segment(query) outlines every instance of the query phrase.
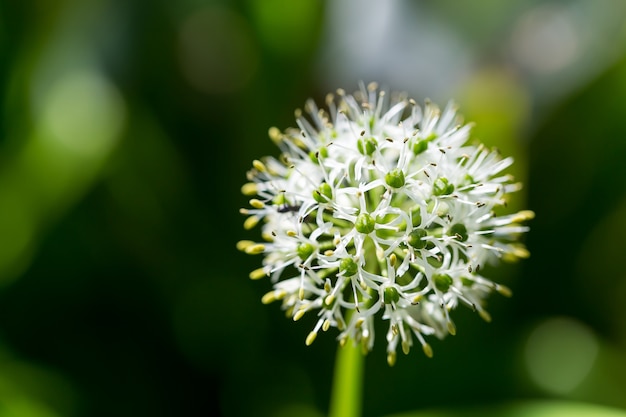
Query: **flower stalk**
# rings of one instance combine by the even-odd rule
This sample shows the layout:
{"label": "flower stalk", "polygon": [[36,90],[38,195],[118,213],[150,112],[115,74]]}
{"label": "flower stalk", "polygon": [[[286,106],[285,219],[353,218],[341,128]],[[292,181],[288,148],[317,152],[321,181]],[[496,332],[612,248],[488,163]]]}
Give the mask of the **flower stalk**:
{"label": "flower stalk", "polygon": [[338,346],[331,395],[329,417],[360,417],[362,409],[362,396],[364,364],[364,356],[360,346],[350,342]]}

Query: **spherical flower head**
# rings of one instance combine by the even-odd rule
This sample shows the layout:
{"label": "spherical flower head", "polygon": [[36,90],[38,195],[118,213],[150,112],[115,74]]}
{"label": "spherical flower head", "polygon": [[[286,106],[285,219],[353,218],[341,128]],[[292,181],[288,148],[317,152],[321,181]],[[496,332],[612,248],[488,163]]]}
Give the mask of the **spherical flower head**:
{"label": "spherical flower head", "polygon": [[297,127],[281,131],[272,127],[268,134],[282,152],[279,158],[269,157],[255,161],[241,192],[252,197],[249,208],[240,210],[248,216],[243,225],[249,230],[261,222],[264,242],[240,241],[237,247],[246,253],[263,255],[263,266],[249,274],[254,279],[269,276],[274,288],[261,299],[265,303],[280,301],[288,316],[297,321],[308,313],[319,317],[305,342],[311,345],[319,331],[337,327],[340,344],[351,339],[362,346],[365,353],[373,348],[375,319],[389,322],[386,338],[388,363],[394,365],[398,346],[406,354],[417,341],[427,356],[433,355],[425,336],[442,337],[457,332],[449,313],[460,304],[468,306],[488,322],[491,318],[484,307],[484,299],[492,290],[510,296],[510,289],[493,282],[480,273],[486,263],[528,257],[528,251],[516,240],[529,229],[522,224],[533,217],[531,210],[495,217],[494,208],[505,205],[506,194],[519,190],[521,186],[503,172],[513,161],[482,145],[469,142],[470,125],[461,123],[452,104],[442,110],[427,101],[423,108],[402,94],[387,94],[371,83],[350,96],[341,90],[326,97],[327,109],[320,109],[309,99],[304,112],[296,110]]}

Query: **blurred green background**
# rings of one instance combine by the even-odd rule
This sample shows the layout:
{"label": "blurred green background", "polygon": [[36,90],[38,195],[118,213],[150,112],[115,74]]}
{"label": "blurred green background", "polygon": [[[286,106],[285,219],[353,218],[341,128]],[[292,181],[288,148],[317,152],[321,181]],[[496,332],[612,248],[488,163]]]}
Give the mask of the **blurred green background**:
{"label": "blurred green background", "polygon": [[246,276],[261,261],[235,251],[239,239],[259,239],[259,230],[244,232],[238,209],[248,204],[239,191],[252,158],[278,153],[266,136],[268,128],[293,126],[293,111],[309,97],[319,100],[337,87],[355,91],[359,79],[408,92],[419,101],[428,97],[441,104],[454,97],[467,120],[477,122],[473,136],[517,158],[511,172],[526,184],[510,209],[532,208],[537,214],[527,238],[531,259],[489,271],[490,276],[514,289],[513,299],[490,298],[491,325],[462,308],[454,313],[459,335],[432,343],[436,356],[430,360],[414,352],[389,369],[381,343],[366,359],[364,416],[423,411],[423,416],[543,416],[622,415],[626,405],[626,131],[626,3],[620,0],[514,1],[238,0],[234,1],[0,0],[0,417],[156,416],[320,416],[327,411],[336,344],[332,333],[318,338],[312,347],[303,346],[314,316],[295,324],[274,305],[262,306],[259,298],[271,288],[268,281],[252,282]]}

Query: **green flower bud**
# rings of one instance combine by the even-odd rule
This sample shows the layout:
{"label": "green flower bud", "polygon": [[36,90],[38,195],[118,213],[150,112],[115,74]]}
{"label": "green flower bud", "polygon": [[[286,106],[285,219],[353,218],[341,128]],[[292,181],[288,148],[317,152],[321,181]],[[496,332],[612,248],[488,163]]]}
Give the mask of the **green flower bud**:
{"label": "green flower bud", "polygon": [[340,272],[344,274],[346,276],[351,276],[355,275],[358,271],[358,266],[355,261],[351,258],[345,258],[340,261],[340,267],[339,265]]}
{"label": "green flower bud", "polygon": [[357,217],[355,224],[356,229],[359,233],[368,234],[374,231],[375,225],[375,221],[369,214],[365,213],[360,213]]}
{"label": "green flower bud", "polygon": [[385,304],[397,303],[399,301],[400,297],[399,293],[395,287],[388,287],[384,289],[383,300]]}
{"label": "green flower bud", "polygon": [[438,137],[436,133],[432,132],[425,138],[417,140],[416,141],[413,145],[412,149],[414,154],[417,155],[425,151],[428,147],[428,143],[434,140]]}
{"label": "green flower bud", "polygon": [[427,149],[428,145],[428,142],[424,140],[417,140],[413,145],[412,149],[415,155],[417,155],[423,152]]}
{"label": "green flower bud", "polygon": [[427,236],[426,230],[417,228],[413,230],[409,235],[408,240],[409,245],[416,249],[422,249],[426,247],[427,241],[422,239]]}
{"label": "green flower bud", "polygon": [[457,236],[459,240],[463,242],[467,241],[468,237],[468,233],[466,228],[465,225],[461,223],[458,223],[451,226],[448,233],[451,236]]}
{"label": "green flower bud", "polygon": [[362,155],[366,155],[371,156],[377,147],[378,143],[372,136],[367,138],[359,138],[357,142],[357,146],[358,150]]}
{"label": "green flower bud", "polygon": [[446,274],[435,274],[433,277],[433,281],[435,285],[435,286],[439,291],[446,292],[448,291],[450,287],[453,283],[452,277]]}
{"label": "green flower bud", "polygon": [[314,246],[308,243],[301,243],[297,248],[297,253],[298,255],[303,261],[310,257],[312,253],[313,253],[315,249]]}
{"label": "green flower bud", "polygon": [[330,200],[332,199],[332,190],[331,186],[327,183],[323,182],[318,189],[314,190],[312,194],[314,199],[319,203],[326,203]]}
{"label": "green flower bud", "polygon": [[452,193],[455,189],[453,184],[449,183],[448,179],[444,177],[440,177],[435,180],[433,187],[433,194],[437,196],[448,195]]}
{"label": "green flower bud", "polygon": [[385,180],[388,185],[393,188],[401,188],[405,183],[405,177],[404,173],[401,169],[397,168],[388,172],[385,176]]}

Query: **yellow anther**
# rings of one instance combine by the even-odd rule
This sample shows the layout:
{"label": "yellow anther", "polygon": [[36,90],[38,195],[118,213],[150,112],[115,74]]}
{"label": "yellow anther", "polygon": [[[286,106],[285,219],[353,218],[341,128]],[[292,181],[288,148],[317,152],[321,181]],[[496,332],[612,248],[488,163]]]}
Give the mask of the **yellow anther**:
{"label": "yellow anther", "polygon": [[301,319],[304,315],[306,312],[307,311],[303,309],[299,309],[294,315],[293,317],[293,321],[297,321]]}
{"label": "yellow anther", "polygon": [[355,328],[360,329],[365,320],[363,318],[359,318],[355,323]]}
{"label": "yellow anther", "polygon": [[410,344],[408,340],[403,340],[401,344],[403,353],[406,355],[410,352]]}
{"label": "yellow anther", "polygon": [[306,149],[306,145],[299,137],[296,137],[292,138],[293,143],[297,146],[302,149]]}
{"label": "yellow anther", "polygon": [[263,233],[262,231],[261,237],[267,242],[273,242],[275,239],[275,235],[274,235],[270,232],[264,231]]}
{"label": "yellow anther", "polygon": [[239,250],[245,252],[248,247],[255,244],[255,242],[250,240],[242,240],[237,242],[236,247]]}
{"label": "yellow anther", "polygon": [[325,332],[329,330],[331,323],[327,318],[323,323],[322,328],[323,331]]}
{"label": "yellow anther", "polygon": [[396,352],[389,352],[387,356],[387,361],[389,366],[392,367],[395,365],[396,361]]}
{"label": "yellow anther", "polygon": [[308,347],[309,346],[313,343],[317,336],[317,334],[315,331],[311,331],[313,332],[310,332],[305,341],[305,343]]}
{"label": "yellow anther", "polygon": [[478,312],[480,316],[484,321],[489,323],[492,319],[490,314],[487,311],[483,310],[479,310],[479,312]]}
{"label": "yellow anther", "polygon": [[434,357],[433,356],[433,352],[431,347],[428,343],[424,343],[422,346],[423,351],[426,356],[430,358]]}
{"label": "yellow anther", "polygon": [[251,199],[249,202],[249,203],[252,207],[257,209],[261,209],[265,207],[265,205],[261,200],[255,199]]}
{"label": "yellow anther", "polygon": [[268,135],[271,140],[276,144],[280,143],[282,138],[282,134],[280,130],[276,127],[270,127],[268,131]]}
{"label": "yellow anther", "polygon": [[254,160],[252,163],[253,167],[260,172],[266,172],[267,170],[267,169],[264,163],[258,160]]}
{"label": "yellow anther", "polygon": [[276,294],[273,291],[266,293],[262,298],[261,300],[263,304],[269,304],[277,300]]}
{"label": "yellow anther", "polygon": [[305,293],[304,288],[300,288],[298,293],[298,297],[300,301],[304,300],[305,296]]}
{"label": "yellow anther", "polygon": [[397,256],[396,255],[392,253],[389,258],[389,259],[391,266],[395,266],[397,260]]}
{"label": "yellow anther", "polygon": [[522,210],[514,215],[511,222],[516,223],[523,222],[529,220],[534,219],[535,215],[535,213],[531,210]]}
{"label": "yellow anther", "polygon": [[297,232],[292,230],[287,230],[289,231],[286,231],[287,236],[291,237],[295,237],[297,236]]}
{"label": "yellow anther", "polygon": [[260,279],[266,276],[267,276],[267,274],[264,268],[258,268],[249,273],[249,277],[254,280]]}
{"label": "yellow anther", "polygon": [[448,321],[447,323],[447,327],[448,331],[452,336],[456,335],[456,327],[452,321]]}
{"label": "yellow anther", "polygon": [[331,280],[327,279],[324,284],[324,289],[326,293],[330,293],[331,289],[332,291],[332,286],[330,281]]}
{"label": "yellow anther", "polygon": [[260,218],[256,216],[249,216],[244,222],[244,229],[249,230],[253,228],[257,225],[260,220]]}
{"label": "yellow anther", "polygon": [[324,253],[325,256],[332,256],[334,255],[334,251],[332,250],[326,250]]}
{"label": "yellow anther", "polygon": [[245,253],[253,255],[255,254],[259,254],[265,251],[265,245],[261,244],[254,244],[249,246],[245,249]]}
{"label": "yellow anther", "polygon": [[242,195],[243,194],[249,196],[257,195],[258,193],[258,188],[256,183],[251,182],[244,184],[241,188]]}
{"label": "yellow anther", "polygon": [[530,253],[525,247],[521,246],[515,246],[513,250],[513,255],[519,258],[524,259],[528,258],[530,255]]}
{"label": "yellow anther", "polygon": [[412,298],[412,304],[416,304],[420,302],[423,298],[423,295],[421,294],[419,294]]}
{"label": "yellow anther", "polygon": [[502,295],[506,297],[511,297],[512,295],[512,293],[511,289],[506,286],[497,284],[499,285],[496,286],[496,290]]}
{"label": "yellow anther", "polygon": [[328,306],[332,305],[335,300],[335,296],[332,294],[330,294],[325,298],[324,303]]}

